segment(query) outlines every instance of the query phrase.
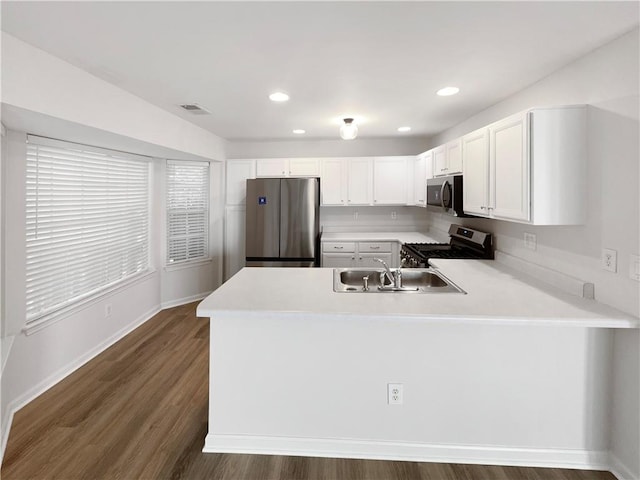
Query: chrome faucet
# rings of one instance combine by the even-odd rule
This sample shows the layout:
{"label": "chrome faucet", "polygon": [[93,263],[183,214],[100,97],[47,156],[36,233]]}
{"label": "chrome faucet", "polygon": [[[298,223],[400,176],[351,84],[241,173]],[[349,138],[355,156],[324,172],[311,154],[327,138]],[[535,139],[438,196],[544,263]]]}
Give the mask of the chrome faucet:
{"label": "chrome faucet", "polygon": [[386,276],[389,280],[391,284],[395,286],[400,286],[396,285],[400,280],[400,273],[401,272],[397,271],[397,277],[392,273],[387,263],[383,260],[379,258],[373,258],[373,260],[381,263],[385,267],[385,272],[380,273],[380,280],[381,286],[384,286],[384,277]]}

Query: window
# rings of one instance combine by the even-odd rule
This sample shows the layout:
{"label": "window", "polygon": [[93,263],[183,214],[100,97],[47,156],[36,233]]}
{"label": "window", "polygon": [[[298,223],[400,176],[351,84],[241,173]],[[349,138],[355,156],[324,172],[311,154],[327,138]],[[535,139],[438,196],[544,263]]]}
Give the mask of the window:
{"label": "window", "polygon": [[33,136],[29,136],[27,145],[26,200],[26,298],[27,326],[47,315],[149,270],[149,162],[142,157]]}
{"label": "window", "polygon": [[208,258],[209,192],[209,162],[202,162],[167,161],[167,263],[171,264],[193,260]]}

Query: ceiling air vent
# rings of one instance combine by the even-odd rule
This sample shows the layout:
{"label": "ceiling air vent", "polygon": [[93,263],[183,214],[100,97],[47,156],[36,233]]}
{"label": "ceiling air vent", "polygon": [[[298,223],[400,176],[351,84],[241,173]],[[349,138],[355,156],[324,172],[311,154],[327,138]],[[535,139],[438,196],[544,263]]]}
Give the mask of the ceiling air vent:
{"label": "ceiling air vent", "polygon": [[180,105],[182,108],[189,112],[193,114],[202,115],[207,115],[212,113],[203,107],[196,103],[192,103],[190,104],[184,104]]}

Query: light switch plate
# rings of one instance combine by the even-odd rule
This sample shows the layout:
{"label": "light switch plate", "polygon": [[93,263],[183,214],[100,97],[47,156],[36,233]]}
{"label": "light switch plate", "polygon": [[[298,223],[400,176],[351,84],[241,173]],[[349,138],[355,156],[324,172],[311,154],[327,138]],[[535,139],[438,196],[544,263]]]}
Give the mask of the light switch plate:
{"label": "light switch plate", "polygon": [[617,270],[617,251],[612,249],[602,248],[602,269],[615,273]]}

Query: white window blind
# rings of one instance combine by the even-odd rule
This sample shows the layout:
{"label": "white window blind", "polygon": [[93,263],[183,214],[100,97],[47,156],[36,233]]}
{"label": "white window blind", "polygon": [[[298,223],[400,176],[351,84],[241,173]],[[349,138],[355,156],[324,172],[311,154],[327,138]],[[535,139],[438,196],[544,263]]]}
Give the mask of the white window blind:
{"label": "white window blind", "polygon": [[26,200],[26,280],[27,324],[57,310],[93,295],[149,269],[149,162],[137,156],[33,136],[29,136],[27,147]]}
{"label": "white window blind", "polygon": [[208,258],[209,194],[209,162],[195,162],[167,161],[167,255],[167,263],[172,264],[192,260]]}

